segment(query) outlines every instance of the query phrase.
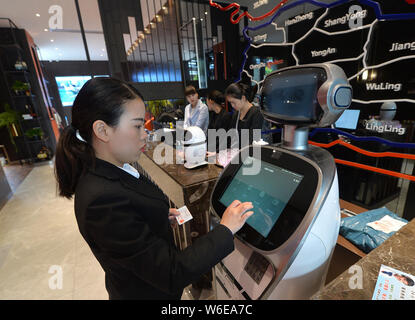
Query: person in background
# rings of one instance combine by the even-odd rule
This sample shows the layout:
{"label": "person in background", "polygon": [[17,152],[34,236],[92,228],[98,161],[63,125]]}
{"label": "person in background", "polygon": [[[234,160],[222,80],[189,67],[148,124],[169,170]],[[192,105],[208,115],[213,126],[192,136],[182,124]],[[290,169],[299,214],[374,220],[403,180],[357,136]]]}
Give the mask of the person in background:
{"label": "person in background", "polygon": [[[216,130],[223,129],[227,132],[232,116],[232,115],[225,110],[223,106],[225,102],[224,96],[221,92],[217,90],[213,90],[208,94],[207,99],[207,104],[210,112],[209,119],[209,123],[208,130]],[[216,140],[215,147],[208,145],[208,149],[207,156],[209,157],[215,155],[215,153],[219,152],[220,146],[220,140],[217,135]],[[226,143],[225,145],[221,148],[226,148]]]}
{"label": "person in background", "polygon": [[185,89],[185,95],[187,100],[189,104],[185,107],[184,124],[184,128],[192,126],[196,126],[201,128],[204,132],[207,137],[207,132],[209,121],[209,113],[208,108],[200,99],[195,87],[191,86],[187,86]]}
{"label": "person in background", "polygon": [[225,99],[223,94],[217,90],[213,90],[208,94],[207,99],[207,105],[210,112],[208,129],[213,129],[217,130],[219,129],[223,129],[227,130],[229,124],[232,117],[230,113],[227,112],[224,108]]}
{"label": "person in background", "polygon": [[257,90],[257,86],[253,87],[243,83],[239,82],[238,83],[234,83],[228,86],[225,92],[226,99],[232,106],[235,110],[232,116],[229,128],[236,129],[239,136],[239,146],[229,146],[233,148],[237,147],[240,148],[244,146],[241,140],[241,129],[249,129],[249,144],[252,144],[254,140],[253,131],[255,129],[262,130],[264,119],[259,107],[254,106],[252,102],[255,96]]}

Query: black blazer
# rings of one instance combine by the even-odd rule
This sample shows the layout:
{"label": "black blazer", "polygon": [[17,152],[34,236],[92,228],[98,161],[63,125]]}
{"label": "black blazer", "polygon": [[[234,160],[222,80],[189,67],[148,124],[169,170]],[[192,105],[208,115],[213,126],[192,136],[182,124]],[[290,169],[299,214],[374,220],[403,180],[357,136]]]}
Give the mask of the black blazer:
{"label": "black blazer", "polygon": [[[263,128],[264,118],[261,112],[260,108],[254,105],[248,111],[245,116],[243,120],[238,120],[238,113],[236,109],[232,115],[232,117],[229,129],[236,128],[236,124],[238,123],[238,127],[237,129],[239,137],[239,148],[243,147],[241,139],[242,139],[241,130],[244,129],[249,129],[249,146],[254,142],[253,135],[253,130],[258,129],[262,130]],[[231,148],[231,143],[228,141],[228,148]]]}
{"label": "black blazer", "polygon": [[192,283],[235,249],[234,248],[232,232],[225,226],[219,225],[207,234],[201,237],[185,250],[180,251],[175,247],[172,230],[168,218],[169,202],[159,188],[146,178],[142,176],[138,179],[109,162],[96,159],[96,165],[81,176],[75,191],[75,213],[80,232],[105,272],[105,283],[110,299],[180,299],[184,287]]}

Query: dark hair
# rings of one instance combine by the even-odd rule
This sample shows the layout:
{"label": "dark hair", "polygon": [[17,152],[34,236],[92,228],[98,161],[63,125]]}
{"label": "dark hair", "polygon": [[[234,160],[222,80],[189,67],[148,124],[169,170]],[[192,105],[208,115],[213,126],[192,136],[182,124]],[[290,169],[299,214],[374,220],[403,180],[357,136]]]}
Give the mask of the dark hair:
{"label": "dark hair", "polygon": [[207,98],[213,101],[222,107],[225,102],[225,99],[223,93],[217,90],[213,90],[208,94]]}
{"label": "dark hair", "polygon": [[[106,78],[100,77],[91,79],[84,84],[75,99],[72,110],[72,124],[65,128],[59,139],[56,152],[55,165],[55,175],[57,182],[59,195],[71,199],[75,191],[79,178],[86,171],[88,167],[95,165],[95,154],[92,144],[92,125],[97,120],[101,120],[110,126],[117,126],[120,118],[124,111],[123,104],[128,100],[133,100],[139,98],[143,100],[142,95],[133,87],[123,81],[112,78]],[[83,142],[76,137],[76,130],[78,130],[80,136],[87,142]]]}
{"label": "dark hair", "polygon": [[226,97],[227,96],[232,96],[232,97],[240,100],[244,96],[251,103],[254,99],[258,89],[258,86],[256,85],[253,87],[247,84],[240,82],[236,82],[238,83],[233,83],[228,86],[225,92]]}
{"label": "dark hair", "polygon": [[408,287],[409,286],[414,286],[415,283],[414,280],[407,276],[403,275],[400,275],[406,279]]}
{"label": "dark hair", "polygon": [[185,93],[184,91],[185,96],[188,96],[193,94],[197,94],[197,91],[195,87],[193,86],[187,86],[185,89]]}

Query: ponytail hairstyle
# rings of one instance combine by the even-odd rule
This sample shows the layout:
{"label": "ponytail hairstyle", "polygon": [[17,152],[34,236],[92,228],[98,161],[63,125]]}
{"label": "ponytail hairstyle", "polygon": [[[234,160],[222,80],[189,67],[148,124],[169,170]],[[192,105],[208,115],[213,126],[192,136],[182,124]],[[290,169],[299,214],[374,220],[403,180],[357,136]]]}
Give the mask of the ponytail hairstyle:
{"label": "ponytail hairstyle", "polygon": [[97,77],[92,79],[85,83],[79,92],[74,102],[72,110],[72,124],[66,127],[60,136],[56,150],[55,163],[55,176],[57,181],[58,195],[71,199],[74,193],[78,182],[81,175],[85,173],[88,168],[95,166],[95,154],[92,144],[93,131],[92,126],[95,121],[101,120],[111,127],[116,127],[124,110],[123,104],[128,100],[133,100],[139,98],[143,100],[142,95],[133,87],[123,81],[112,78]]}
{"label": "ponytail hairstyle", "polygon": [[232,96],[233,98],[241,100],[244,95],[245,97],[248,102],[252,102],[253,101],[258,90],[258,84],[253,87],[247,84],[240,81],[239,82],[233,83],[228,86],[225,92],[226,97],[227,96]]}
{"label": "ponytail hairstyle", "polygon": [[213,101],[220,106],[223,107],[225,100],[224,96],[221,92],[217,90],[213,90],[208,94],[207,98]]}

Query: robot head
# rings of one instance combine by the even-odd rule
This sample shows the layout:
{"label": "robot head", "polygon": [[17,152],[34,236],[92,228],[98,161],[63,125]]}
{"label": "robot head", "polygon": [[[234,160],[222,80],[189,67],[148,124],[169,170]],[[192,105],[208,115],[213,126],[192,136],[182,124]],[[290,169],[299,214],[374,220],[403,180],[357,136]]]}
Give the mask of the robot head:
{"label": "robot head", "polygon": [[390,102],[384,102],[381,107],[380,112],[380,116],[381,120],[388,121],[392,121],[396,115],[397,107],[396,103],[394,102],[388,101]]}
{"label": "robot head", "polygon": [[261,94],[261,106],[264,117],[268,121],[281,124],[294,125],[308,127],[322,127],[331,125],[340,117],[344,110],[350,106],[352,98],[352,89],[343,70],[336,65],[326,63],[322,64],[308,65],[290,67],[275,71],[267,76],[264,81]]}
{"label": "robot head", "polygon": [[202,129],[196,126],[187,127],[185,131],[185,140],[183,141],[185,156],[186,163],[190,165],[196,165],[205,162],[206,153],[207,149],[206,141],[206,137]]}

